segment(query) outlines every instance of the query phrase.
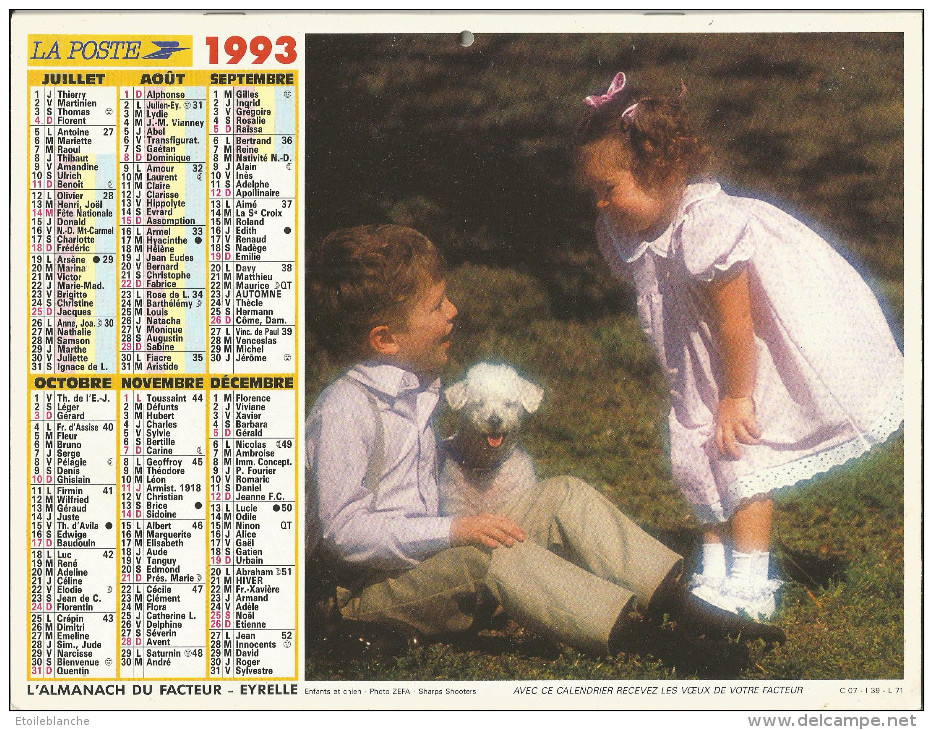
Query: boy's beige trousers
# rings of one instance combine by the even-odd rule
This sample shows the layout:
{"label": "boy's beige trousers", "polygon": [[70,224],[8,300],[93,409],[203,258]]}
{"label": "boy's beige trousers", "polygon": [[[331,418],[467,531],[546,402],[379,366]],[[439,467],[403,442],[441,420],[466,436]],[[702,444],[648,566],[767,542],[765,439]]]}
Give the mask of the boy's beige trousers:
{"label": "boy's beige trousers", "polygon": [[644,609],[668,574],[680,575],[683,558],[652,538],[587,483],[567,476],[549,479],[514,500],[503,511],[528,534],[525,542],[488,551],[469,546],[445,549],[414,568],[399,574],[368,576],[362,589],[353,594],[341,590],[342,615],[348,619],[377,622],[396,621],[410,625],[427,635],[471,629],[477,617],[500,604],[514,621],[540,634],[587,651],[606,653],[610,632],[621,613],[637,606]]}

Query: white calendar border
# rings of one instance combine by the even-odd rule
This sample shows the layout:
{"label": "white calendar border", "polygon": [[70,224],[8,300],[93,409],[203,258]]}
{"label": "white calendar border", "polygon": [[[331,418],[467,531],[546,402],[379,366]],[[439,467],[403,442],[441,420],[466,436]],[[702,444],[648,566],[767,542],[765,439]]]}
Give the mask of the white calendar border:
{"label": "white calendar border", "polygon": [[[789,31],[891,30],[905,33],[905,134],[907,151],[921,149],[921,19],[916,12],[845,13],[809,12],[693,13],[661,16],[630,12],[434,13],[410,12],[356,13],[250,13],[246,15],[207,16],[192,12],[103,14],[91,13],[16,13],[12,19],[11,52],[12,155],[11,160],[11,342],[23,342],[23,318],[14,302],[22,301],[24,281],[17,273],[23,270],[27,225],[18,186],[25,164],[25,152],[15,141],[21,138],[25,102],[26,34],[48,32],[50,20],[74,33],[131,32],[189,34],[196,36],[193,69],[208,69],[203,35],[240,32],[292,33],[299,41],[299,88],[304,80],[303,34],[307,33],[394,32],[431,32],[454,35],[465,28],[475,32],[618,32]],[[516,699],[513,682],[381,683],[412,688],[413,696],[386,698],[376,704],[366,693],[376,683],[298,682],[298,696],[226,695],[221,703],[208,698],[153,697],[132,699],[129,688],[125,703],[108,698],[39,698],[28,693],[21,666],[26,655],[22,593],[27,585],[21,567],[24,561],[25,528],[15,516],[24,514],[25,504],[21,487],[26,471],[20,419],[27,411],[22,379],[28,372],[25,349],[14,344],[10,359],[12,431],[11,458],[11,698],[15,708],[44,710],[151,709],[358,709],[359,701],[332,695],[327,698],[305,694],[306,688],[339,689],[354,685],[364,690],[368,708],[397,709],[507,708],[512,709],[639,709],[640,703],[628,696],[624,704],[567,696],[555,705]],[[912,709],[920,704],[922,655],[920,602],[921,510],[921,406],[918,398],[907,398],[905,430],[905,492],[905,679],[891,683],[905,691],[897,703],[860,708],[883,710]],[[922,379],[921,340],[922,275],[921,236],[922,159],[919,154],[905,154],[905,337],[906,379],[910,392],[917,393]],[[788,710],[861,709],[840,699],[839,689],[852,681],[801,682],[807,688],[802,702],[786,697],[779,706]],[[476,688],[479,693],[470,701],[418,696],[417,688],[429,685],[435,689]],[[303,412],[302,347],[298,343],[299,373],[296,413]],[[760,700],[744,703],[730,699],[730,708],[754,710],[763,708]],[[708,703],[678,701],[677,708],[709,709]],[[297,282],[303,283],[303,256],[297,256]],[[300,210],[296,231],[304,232],[304,212]],[[298,306],[300,329],[304,327],[304,307]],[[305,159],[302,141],[298,159]],[[562,682],[567,686],[586,683]]]}

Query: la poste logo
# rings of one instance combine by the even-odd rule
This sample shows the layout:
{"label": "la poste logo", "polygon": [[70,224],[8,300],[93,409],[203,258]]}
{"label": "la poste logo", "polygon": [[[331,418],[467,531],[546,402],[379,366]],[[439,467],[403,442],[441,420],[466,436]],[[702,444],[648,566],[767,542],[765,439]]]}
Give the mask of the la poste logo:
{"label": "la poste logo", "polygon": [[29,54],[28,65],[69,66],[79,65],[84,66],[155,66],[190,67],[193,63],[193,36],[131,36],[125,35],[105,36],[40,35],[29,35],[28,42]]}

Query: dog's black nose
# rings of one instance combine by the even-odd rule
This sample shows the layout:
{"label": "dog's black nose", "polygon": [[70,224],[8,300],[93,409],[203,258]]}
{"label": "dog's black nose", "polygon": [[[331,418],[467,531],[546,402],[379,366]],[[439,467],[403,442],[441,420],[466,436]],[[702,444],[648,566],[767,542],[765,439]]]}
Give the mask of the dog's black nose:
{"label": "dog's black nose", "polygon": [[491,416],[488,420],[488,424],[490,428],[496,430],[501,429],[503,422],[502,418],[498,416]]}

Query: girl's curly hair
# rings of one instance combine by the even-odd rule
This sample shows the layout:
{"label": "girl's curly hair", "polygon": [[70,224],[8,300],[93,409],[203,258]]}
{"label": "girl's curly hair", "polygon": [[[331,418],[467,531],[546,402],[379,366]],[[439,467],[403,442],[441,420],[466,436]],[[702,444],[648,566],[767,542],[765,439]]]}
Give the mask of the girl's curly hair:
{"label": "girl's curly hair", "polygon": [[[682,98],[645,96],[635,88],[627,87],[597,108],[588,107],[588,113],[577,129],[576,142],[579,148],[606,138],[618,138],[632,158],[624,161],[641,185],[655,188],[675,174],[682,174],[687,182],[697,181],[709,175],[712,165],[712,151],[692,132]],[[635,110],[623,116],[623,112],[636,103]]]}

